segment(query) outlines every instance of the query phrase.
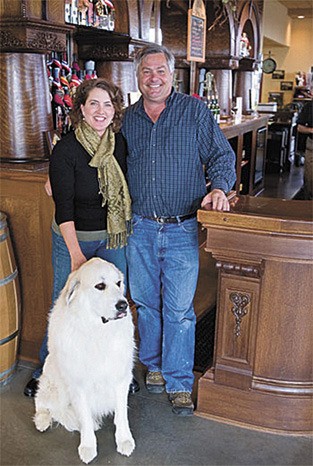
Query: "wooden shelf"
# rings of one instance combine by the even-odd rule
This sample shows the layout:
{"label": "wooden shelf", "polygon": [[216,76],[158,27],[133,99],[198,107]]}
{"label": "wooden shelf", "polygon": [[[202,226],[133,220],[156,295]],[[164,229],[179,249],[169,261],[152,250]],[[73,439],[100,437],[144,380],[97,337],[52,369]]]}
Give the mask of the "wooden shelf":
{"label": "wooden shelf", "polygon": [[[268,122],[271,115],[263,115],[255,117],[249,116],[244,116],[241,122],[237,123],[233,122],[225,123],[220,124],[220,127],[226,137],[229,141],[237,157],[236,166],[237,181],[235,187],[236,193],[255,195],[263,189],[264,185],[265,162],[266,154],[266,146]],[[259,144],[258,137],[258,132],[265,127],[266,135],[263,143]],[[255,170],[257,169],[262,172],[259,180],[255,183]],[[261,168],[259,167],[260,163],[259,159],[261,150],[263,155],[263,159]],[[245,154],[243,158],[243,151]]]}
{"label": "wooden shelf", "polygon": [[134,53],[136,48],[141,47],[150,43],[144,40],[133,38],[128,34],[120,33],[85,26],[76,26],[73,37],[78,46],[78,52],[79,58],[83,60],[88,59],[105,62],[108,61],[119,61],[130,60],[130,58]]}

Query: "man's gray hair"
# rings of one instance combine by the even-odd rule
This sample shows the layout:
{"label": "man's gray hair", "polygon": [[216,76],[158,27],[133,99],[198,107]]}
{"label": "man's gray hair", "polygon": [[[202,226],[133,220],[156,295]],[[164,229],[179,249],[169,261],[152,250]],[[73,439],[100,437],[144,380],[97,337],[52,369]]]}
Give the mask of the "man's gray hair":
{"label": "man's gray hair", "polygon": [[134,61],[136,76],[138,76],[139,67],[146,56],[153,54],[163,53],[166,59],[170,73],[174,72],[175,66],[175,58],[172,52],[170,51],[165,47],[161,45],[154,44],[152,45],[148,45],[138,50],[138,51],[135,56]]}

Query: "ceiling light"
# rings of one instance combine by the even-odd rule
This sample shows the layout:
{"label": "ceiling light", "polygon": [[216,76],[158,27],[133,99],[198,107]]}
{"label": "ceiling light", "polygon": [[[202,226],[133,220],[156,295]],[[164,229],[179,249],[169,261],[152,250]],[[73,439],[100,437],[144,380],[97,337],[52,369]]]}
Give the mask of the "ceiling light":
{"label": "ceiling light", "polygon": [[300,15],[296,17],[299,19],[303,19],[306,17],[304,15]]}

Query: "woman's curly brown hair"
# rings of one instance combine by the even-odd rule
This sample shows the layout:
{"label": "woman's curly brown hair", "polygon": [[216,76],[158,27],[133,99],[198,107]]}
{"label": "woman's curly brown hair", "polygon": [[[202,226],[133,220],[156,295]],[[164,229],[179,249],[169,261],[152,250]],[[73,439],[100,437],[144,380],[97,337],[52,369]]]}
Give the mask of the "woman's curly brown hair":
{"label": "woman's curly brown hair", "polygon": [[123,97],[122,93],[119,87],[112,83],[102,78],[96,79],[86,80],[78,86],[74,97],[72,110],[70,114],[71,122],[74,127],[77,127],[78,123],[82,121],[83,117],[81,110],[81,105],[85,105],[87,99],[91,91],[96,88],[99,88],[107,92],[111,100],[114,107],[115,113],[112,122],[112,128],[114,132],[118,132],[120,128],[122,123],[123,109],[124,104]]}

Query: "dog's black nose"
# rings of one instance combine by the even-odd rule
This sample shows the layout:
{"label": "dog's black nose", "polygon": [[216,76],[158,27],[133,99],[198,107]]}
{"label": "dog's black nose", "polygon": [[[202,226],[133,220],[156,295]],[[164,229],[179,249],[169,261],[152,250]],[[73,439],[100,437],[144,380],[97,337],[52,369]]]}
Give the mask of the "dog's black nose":
{"label": "dog's black nose", "polygon": [[128,303],[124,300],[119,300],[116,305],[115,308],[116,306],[117,311],[122,312],[126,310],[128,306]]}

